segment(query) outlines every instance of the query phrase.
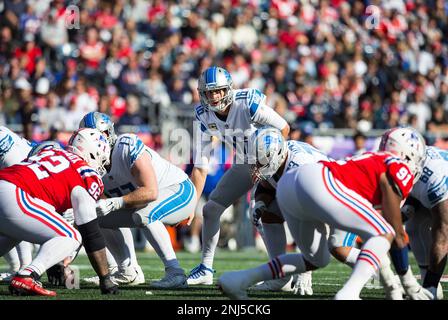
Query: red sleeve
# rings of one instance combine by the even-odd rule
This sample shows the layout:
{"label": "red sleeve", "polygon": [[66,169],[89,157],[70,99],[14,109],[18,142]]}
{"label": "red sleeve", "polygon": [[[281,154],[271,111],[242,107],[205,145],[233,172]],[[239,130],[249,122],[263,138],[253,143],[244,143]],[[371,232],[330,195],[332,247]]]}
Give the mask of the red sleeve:
{"label": "red sleeve", "polygon": [[403,199],[407,198],[413,186],[414,177],[406,164],[398,160],[394,159],[389,162],[387,171],[392,179],[395,183],[397,187],[398,187]]}
{"label": "red sleeve", "polygon": [[88,193],[90,194],[95,201],[99,200],[100,196],[102,195],[104,191],[104,187],[103,183],[101,179],[98,175],[94,174],[96,175],[91,175],[84,178],[85,184],[86,184]]}

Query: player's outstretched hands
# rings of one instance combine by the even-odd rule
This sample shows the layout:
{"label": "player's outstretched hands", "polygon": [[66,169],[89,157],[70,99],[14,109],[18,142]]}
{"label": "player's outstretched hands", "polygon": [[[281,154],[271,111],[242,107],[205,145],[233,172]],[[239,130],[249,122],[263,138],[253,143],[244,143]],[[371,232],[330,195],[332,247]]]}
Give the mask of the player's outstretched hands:
{"label": "player's outstretched hands", "polygon": [[108,214],[113,211],[115,211],[121,209],[124,205],[124,201],[122,197],[117,197],[113,198],[103,199],[98,200],[96,208],[96,211],[98,216],[104,216]]}

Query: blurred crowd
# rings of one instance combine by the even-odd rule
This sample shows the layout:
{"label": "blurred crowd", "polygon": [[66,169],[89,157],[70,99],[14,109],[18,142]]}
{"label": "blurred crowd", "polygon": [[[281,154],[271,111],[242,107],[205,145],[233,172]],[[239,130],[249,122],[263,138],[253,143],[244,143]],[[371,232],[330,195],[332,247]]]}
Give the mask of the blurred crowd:
{"label": "blurred crowd", "polygon": [[141,131],[157,134],[161,109],[188,107],[198,103],[197,79],[201,71],[212,64],[224,67],[232,74],[235,88],[256,87],[267,94],[267,103],[278,111],[294,127],[304,129],[349,128],[365,132],[371,129],[383,129],[409,123],[422,132],[443,132],[448,127],[448,2],[441,0],[386,0],[382,1],[308,0],[153,0],[75,1],[53,0],[0,0],[0,125],[24,124],[24,135],[29,138],[37,131],[51,133],[59,130],[70,131],[75,129],[84,114],[96,110],[110,114],[117,126],[130,125]]}

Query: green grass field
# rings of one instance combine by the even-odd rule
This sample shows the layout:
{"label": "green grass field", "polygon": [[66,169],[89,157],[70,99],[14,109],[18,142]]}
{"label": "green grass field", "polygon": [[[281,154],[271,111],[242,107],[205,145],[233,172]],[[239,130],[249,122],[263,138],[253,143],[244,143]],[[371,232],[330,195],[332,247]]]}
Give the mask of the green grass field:
{"label": "green grass field", "polygon": [[[187,289],[177,290],[153,290],[148,288],[149,281],[161,278],[163,274],[163,266],[155,253],[138,252],[138,260],[145,274],[146,284],[134,287],[121,287],[120,295],[108,296],[101,295],[97,287],[80,282],[80,289],[56,289],[58,296],[50,299],[69,300],[110,300],[114,299],[125,300],[211,300],[228,299],[217,289],[216,285],[210,286],[194,286]],[[314,295],[310,297],[303,297],[289,293],[275,292],[249,292],[250,299],[277,300],[306,299],[331,299],[348,277],[351,269],[333,259],[330,265],[313,273],[313,285]],[[267,261],[266,254],[255,250],[250,250],[235,252],[221,250],[217,252],[215,260],[215,267],[217,271],[214,278],[216,282],[222,272],[248,268],[256,266]],[[177,252],[178,259],[187,272],[197,265],[200,260],[200,254],[192,254],[185,252]],[[80,256],[72,263],[80,268],[81,278],[95,275],[86,256]],[[9,295],[7,284],[0,284],[0,300],[14,300],[23,299],[42,300],[48,298],[38,297],[18,297]],[[365,299],[384,299],[383,289],[364,289],[360,298]],[[0,261],[0,271],[6,271],[7,267],[4,260]],[[414,274],[418,274],[417,268],[412,258],[412,267]],[[448,296],[447,287],[444,282],[444,288],[445,297]],[[42,278],[45,287],[46,280],[45,274]]]}

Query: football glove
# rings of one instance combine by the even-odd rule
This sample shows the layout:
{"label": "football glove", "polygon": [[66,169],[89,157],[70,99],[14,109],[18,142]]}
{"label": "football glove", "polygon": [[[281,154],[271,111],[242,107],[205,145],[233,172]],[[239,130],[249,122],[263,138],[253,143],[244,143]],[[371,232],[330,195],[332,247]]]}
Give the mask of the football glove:
{"label": "football glove", "polygon": [[99,277],[100,283],[100,289],[102,294],[118,294],[118,285],[113,282],[110,274],[108,274],[105,276]]}
{"label": "football glove", "polygon": [[98,216],[104,216],[110,213],[110,212],[118,210],[124,207],[124,202],[123,197],[114,197],[116,198],[101,199],[97,202],[96,211]]}
{"label": "football glove", "polygon": [[297,294],[302,296],[309,295],[309,296],[313,295],[312,282],[312,271],[308,271],[298,275],[296,285],[297,289]]}
{"label": "football glove", "polygon": [[65,284],[65,279],[64,266],[62,263],[58,263],[53,266],[49,268],[46,272],[48,280],[49,283],[54,286],[64,286]]}
{"label": "football glove", "polygon": [[74,224],[74,212],[73,208],[70,208],[63,212],[62,216],[69,224],[73,226]]}
{"label": "football glove", "polygon": [[263,213],[267,208],[264,202],[262,201],[257,201],[253,207],[252,208],[252,221],[254,226],[258,228],[262,227],[261,226],[260,220]]}
{"label": "football glove", "polygon": [[409,268],[407,272],[403,275],[399,276],[401,282],[404,290],[407,296],[412,300],[432,300],[434,299],[434,295],[428,290],[424,288],[419,284],[415,278],[412,273],[411,268]]}

